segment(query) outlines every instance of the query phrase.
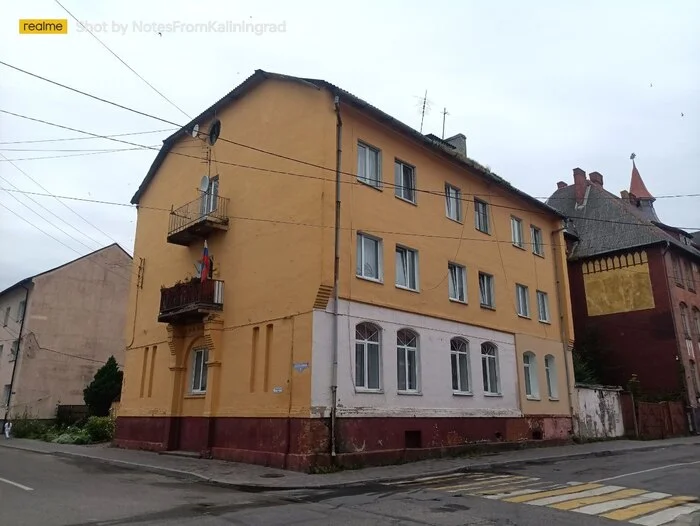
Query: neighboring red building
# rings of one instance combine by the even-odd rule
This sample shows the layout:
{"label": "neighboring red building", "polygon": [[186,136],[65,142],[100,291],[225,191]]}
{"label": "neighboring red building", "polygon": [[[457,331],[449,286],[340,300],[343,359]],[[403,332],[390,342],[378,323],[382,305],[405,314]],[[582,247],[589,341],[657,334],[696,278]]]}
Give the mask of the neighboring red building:
{"label": "neighboring red building", "polygon": [[569,274],[575,332],[578,337],[594,334],[600,343],[601,382],[625,386],[636,373],[642,392],[652,397],[681,399],[687,404],[694,430],[700,428],[700,373],[697,361],[700,356],[700,249],[692,234],[660,222],[653,205],[655,199],[646,187],[633,160],[630,190],[620,192],[620,198],[604,189],[602,175],[593,171],[588,176],[579,168],[574,169],[574,184],[560,183],[547,203],[567,215]]}

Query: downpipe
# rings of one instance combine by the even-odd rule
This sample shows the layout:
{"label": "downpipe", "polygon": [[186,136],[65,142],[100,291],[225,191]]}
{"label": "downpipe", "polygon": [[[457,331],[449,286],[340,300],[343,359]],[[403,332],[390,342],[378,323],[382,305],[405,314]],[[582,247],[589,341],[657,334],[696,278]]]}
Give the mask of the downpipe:
{"label": "downpipe", "polygon": [[334,105],[336,117],[336,174],[335,186],[334,261],[333,308],[333,332],[331,391],[331,428],[330,432],[331,450],[331,458],[335,459],[337,452],[337,427],[336,423],[337,407],[338,372],[338,363],[339,313],[339,267],[340,257],[341,183],[342,139],[342,120],[340,112],[340,99],[337,94],[334,99]]}

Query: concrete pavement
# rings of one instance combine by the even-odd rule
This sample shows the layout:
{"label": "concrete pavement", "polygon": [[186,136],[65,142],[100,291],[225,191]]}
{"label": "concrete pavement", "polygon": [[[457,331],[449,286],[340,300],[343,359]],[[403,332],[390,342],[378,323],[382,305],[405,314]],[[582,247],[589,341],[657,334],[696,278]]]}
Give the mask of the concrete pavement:
{"label": "concrete pavement", "polygon": [[65,445],[20,439],[0,440],[0,447],[15,448],[42,453],[107,463],[125,468],[178,477],[238,489],[278,490],[289,489],[308,489],[342,487],[349,485],[387,482],[470,471],[484,471],[514,467],[525,464],[550,463],[562,460],[586,459],[591,457],[614,456],[633,451],[641,452],[700,443],[700,436],[654,441],[635,441],[621,440],[535,449],[525,449],[475,457],[463,457],[436,459],[398,465],[349,470],[325,474],[308,474],[281,470],[260,466],[222,461],[162,455],[150,452],[118,449],[102,445],[85,446]]}

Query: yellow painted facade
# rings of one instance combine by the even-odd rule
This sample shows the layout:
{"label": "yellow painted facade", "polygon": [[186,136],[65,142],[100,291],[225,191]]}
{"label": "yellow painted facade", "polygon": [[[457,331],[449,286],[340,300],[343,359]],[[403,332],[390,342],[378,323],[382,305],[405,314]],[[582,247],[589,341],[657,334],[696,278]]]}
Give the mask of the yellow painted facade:
{"label": "yellow painted facade", "polygon": [[[223,137],[212,148],[212,175],[219,174],[219,195],[228,199],[229,229],[208,236],[209,253],[214,257],[214,279],[224,280],[224,308],[201,324],[185,327],[170,327],[157,321],[161,289],[192,276],[203,247],[198,241],[186,247],[166,243],[169,211],[197,198],[199,181],[208,169],[201,159],[207,156],[200,140],[185,136],[173,147],[139,201],[134,261],[144,260],[142,288],[133,281],[128,315],[126,364],[120,416],[310,416],[311,397],[313,309],[325,304],[333,284],[336,138],[336,120],[331,93],[303,83],[270,79],[219,111]],[[339,298],[500,330],[516,335],[516,353],[534,352],[542,365],[546,354],[554,355],[559,366],[559,400],[531,401],[521,397],[525,414],[569,415],[569,395],[566,383],[564,348],[573,336],[561,220],[506,189],[438,155],[414,139],[372,119],[342,101],[340,107],[343,122]],[[383,239],[383,284],[356,278],[356,237],[358,230]],[[415,292],[395,287],[394,256],[396,243],[419,251],[419,290]],[[377,189],[356,181],[358,140],[381,150],[383,188]],[[393,187],[395,158],[415,166],[418,192],[415,205],[395,197]],[[209,348],[209,387],[205,395],[189,394],[188,381],[192,374],[191,352],[199,347]],[[448,300],[447,262],[462,264],[467,268],[467,303]],[[445,216],[445,182],[462,189],[462,222],[456,222]],[[495,276],[495,310],[479,307],[479,270]],[[474,229],[473,195],[488,203],[492,229],[488,235]],[[530,319],[516,315],[516,282],[529,287]],[[511,244],[511,215],[523,220],[525,249]],[[530,224],[543,230],[544,257],[533,255],[530,245]],[[548,293],[550,322],[538,321],[536,290]],[[252,145],[275,156],[234,144]],[[293,364],[310,364],[307,369],[294,369]],[[303,159],[304,165],[284,158]]]}
{"label": "yellow painted facade", "polygon": [[588,315],[595,316],[649,309],[653,309],[655,305],[646,251],[640,251],[585,262],[582,267]]}

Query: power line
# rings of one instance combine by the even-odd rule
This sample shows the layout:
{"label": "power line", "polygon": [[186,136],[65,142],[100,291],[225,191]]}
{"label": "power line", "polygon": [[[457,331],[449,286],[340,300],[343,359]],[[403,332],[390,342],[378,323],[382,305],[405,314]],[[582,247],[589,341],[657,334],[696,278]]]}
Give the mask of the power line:
{"label": "power line", "polygon": [[115,149],[107,151],[100,151],[89,153],[80,153],[61,155],[42,156],[34,157],[23,157],[1,160],[0,162],[19,161],[27,161],[42,160],[66,158],[80,157],[106,154],[130,151],[141,151],[151,149],[151,147],[136,147],[132,148]]}
{"label": "power line", "polygon": [[[75,141],[88,140],[95,140],[91,137],[87,137],[81,136],[79,137],[58,138],[52,139],[26,140],[24,141],[0,141],[0,145],[13,144],[27,144],[51,142]],[[168,131],[170,132],[176,130],[176,128],[167,128],[158,130],[135,132],[104,135],[107,137],[119,137],[135,135],[139,135],[160,133]]]}
{"label": "power line", "polygon": [[154,91],[189,119],[192,119],[189,115],[161,92],[157,89],[113,51],[88,28],[65,7],[61,4],[59,0],[53,0],[94,38],[109,52],[134,74]]}

